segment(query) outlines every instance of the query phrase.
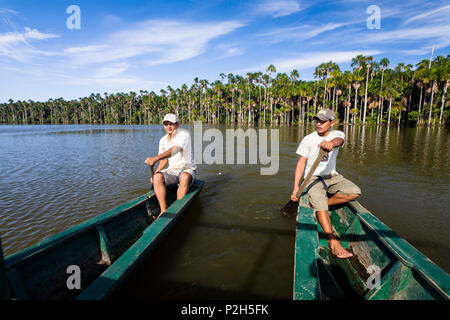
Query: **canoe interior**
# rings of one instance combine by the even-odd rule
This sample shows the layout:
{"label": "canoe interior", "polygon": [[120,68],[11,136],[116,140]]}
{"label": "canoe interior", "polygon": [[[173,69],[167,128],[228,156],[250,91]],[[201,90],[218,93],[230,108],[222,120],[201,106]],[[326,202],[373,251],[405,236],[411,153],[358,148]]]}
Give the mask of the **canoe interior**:
{"label": "canoe interior", "polygon": [[[303,197],[297,218],[297,226],[294,285],[294,299],[356,299],[379,300],[423,300],[448,299],[450,291],[450,276],[441,269],[407,242],[391,230],[356,201],[346,205],[337,206],[330,208],[330,218],[335,236],[340,240],[344,247],[353,252],[354,256],[348,259],[339,259],[332,255],[328,247],[326,238],[321,226],[317,222],[315,213],[307,204]],[[379,275],[379,286],[376,286],[376,280],[375,270]]]}
{"label": "canoe interior", "polygon": [[[197,196],[203,185],[203,181],[196,181],[191,187],[184,199],[176,201],[176,186],[167,188],[168,211],[159,218],[153,222],[151,216],[157,216],[160,211],[159,204],[153,191],[126,203],[107,212],[22,251],[8,257],[4,261],[5,272],[11,293],[9,298],[16,299],[47,300],[75,299],[80,294],[80,290],[68,290],[66,281],[71,274],[66,271],[69,265],[77,265],[81,271],[81,289],[87,288],[113,264],[134,244],[154,225],[158,224],[157,229],[166,227],[166,223],[158,222],[164,215],[172,219],[170,210],[173,206],[177,207],[177,212],[171,212],[176,215],[180,209],[184,210],[188,201]],[[153,239],[148,237],[144,246],[148,246]],[[182,202],[182,205],[175,206],[176,202]]]}

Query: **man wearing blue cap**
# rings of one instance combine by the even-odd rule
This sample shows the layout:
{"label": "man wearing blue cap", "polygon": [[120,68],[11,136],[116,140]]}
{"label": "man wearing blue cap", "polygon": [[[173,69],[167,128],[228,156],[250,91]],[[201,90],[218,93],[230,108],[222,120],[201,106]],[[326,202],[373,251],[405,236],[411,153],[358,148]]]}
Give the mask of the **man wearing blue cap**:
{"label": "man wearing blue cap", "polygon": [[[167,208],[166,195],[166,186],[179,183],[177,194],[177,200],[181,199],[186,195],[190,185],[194,182],[196,175],[196,165],[194,164],[192,151],[191,138],[189,132],[179,128],[178,117],[174,114],[169,113],[165,115],[163,122],[166,135],[161,138],[159,144],[159,151],[157,156],[146,158],[145,163],[151,166],[160,161],[154,175],[151,179],[161,210],[160,214],[164,213]],[[164,167],[169,164],[167,168]]]}

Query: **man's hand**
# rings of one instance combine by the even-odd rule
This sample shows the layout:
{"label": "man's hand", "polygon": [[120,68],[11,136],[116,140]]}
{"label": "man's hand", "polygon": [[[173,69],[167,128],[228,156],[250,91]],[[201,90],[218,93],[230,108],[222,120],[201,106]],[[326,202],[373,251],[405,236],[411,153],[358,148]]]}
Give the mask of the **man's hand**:
{"label": "man's hand", "polygon": [[298,186],[295,186],[291,195],[291,199],[292,201],[296,201],[300,200],[296,197],[297,192],[298,194],[299,188]]}
{"label": "man's hand", "polygon": [[145,161],[146,164],[150,166],[152,166],[158,161],[157,157],[147,157]]}
{"label": "man's hand", "polygon": [[329,141],[325,141],[325,140],[321,142],[318,146],[326,151],[330,152],[334,149],[334,145],[333,142]]}

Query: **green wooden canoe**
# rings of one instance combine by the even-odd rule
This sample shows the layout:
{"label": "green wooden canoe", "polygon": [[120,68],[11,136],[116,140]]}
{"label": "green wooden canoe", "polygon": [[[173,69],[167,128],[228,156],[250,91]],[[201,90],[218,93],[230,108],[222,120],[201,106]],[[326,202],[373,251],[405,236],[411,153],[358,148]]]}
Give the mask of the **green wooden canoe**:
{"label": "green wooden canoe", "polygon": [[354,256],[348,259],[336,259],[329,251],[324,233],[317,221],[315,213],[307,204],[306,195],[302,196],[297,217],[296,233],[293,299],[298,300],[364,299],[369,300],[448,300],[450,293],[450,276],[406,241],[400,237],[356,201],[330,208],[330,217],[334,233],[344,247],[353,252]]}
{"label": "green wooden canoe", "polygon": [[[6,258],[2,262],[0,257],[0,298],[33,300],[64,299],[96,300],[105,299],[115,291],[161,241],[199,194],[203,186],[204,181],[195,181],[186,196],[180,200],[176,200],[176,187],[168,188],[167,197],[169,207],[155,222],[150,216],[159,214],[160,210],[156,196],[153,191],[128,202],[39,243]],[[76,273],[67,267],[77,265],[81,275],[81,289],[68,288],[68,279]]]}

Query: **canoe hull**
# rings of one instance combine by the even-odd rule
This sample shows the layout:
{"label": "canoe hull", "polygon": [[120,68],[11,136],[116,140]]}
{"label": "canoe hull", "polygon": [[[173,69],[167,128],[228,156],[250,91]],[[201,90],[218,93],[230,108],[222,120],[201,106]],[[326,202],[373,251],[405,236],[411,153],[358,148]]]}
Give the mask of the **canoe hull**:
{"label": "canoe hull", "polygon": [[298,300],[348,299],[387,300],[422,300],[449,299],[450,287],[450,276],[411,245],[386,226],[356,201],[343,205],[330,208],[330,218],[335,236],[340,240],[344,247],[353,252],[354,256],[348,259],[339,259],[330,253],[325,235],[316,219],[315,212],[307,204],[307,200],[303,196],[297,216],[294,283],[293,298]]}
{"label": "canoe hull", "polygon": [[[20,252],[8,257],[4,261],[5,272],[12,299],[46,300],[53,299],[62,300],[80,298],[96,300],[107,298],[160,242],[180,218],[190,205],[198,196],[203,186],[203,181],[195,181],[188,193],[183,199],[176,201],[176,188],[170,188],[167,193],[168,207],[167,211],[154,221],[151,216],[157,216],[160,210],[154,191],[139,197],[59,234]],[[68,284],[78,270],[80,278],[80,290]],[[74,266],[79,269],[74,271],[69,266]]]}

